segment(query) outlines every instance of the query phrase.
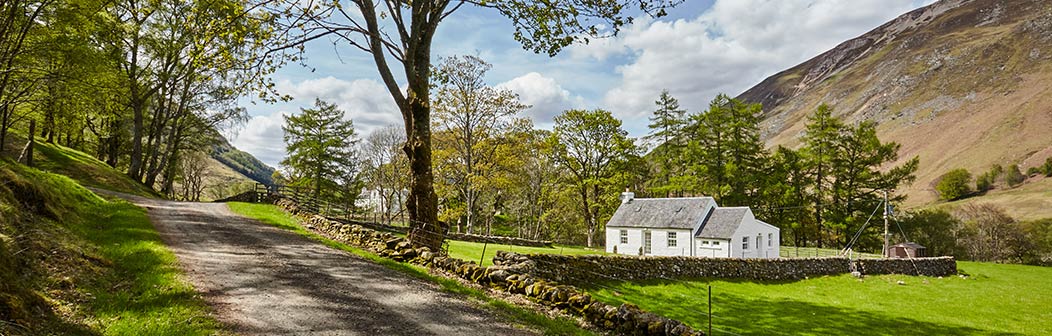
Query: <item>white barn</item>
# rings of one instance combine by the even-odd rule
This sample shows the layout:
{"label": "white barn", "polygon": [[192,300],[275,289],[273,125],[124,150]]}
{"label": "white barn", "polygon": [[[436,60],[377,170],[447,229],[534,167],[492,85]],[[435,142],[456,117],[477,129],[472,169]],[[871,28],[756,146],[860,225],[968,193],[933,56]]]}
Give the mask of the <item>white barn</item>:
{"label": "white barn", "polygon": [[606,225],[606,252],[628,255],[663,256],[690,256],[724,258],[778,258],[780,250],[780,232],[779,228],[756,219],[749,207],[719,207],[712,197],[668,198],[635,199],[633,193],[623,193],[622,203]]}

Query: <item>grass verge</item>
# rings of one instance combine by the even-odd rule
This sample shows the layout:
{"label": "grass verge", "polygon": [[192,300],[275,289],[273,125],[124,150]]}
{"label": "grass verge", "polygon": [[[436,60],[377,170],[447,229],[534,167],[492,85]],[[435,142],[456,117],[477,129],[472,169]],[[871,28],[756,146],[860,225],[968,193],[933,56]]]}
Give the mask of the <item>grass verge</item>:
{"label": "grass verge", "polygon": [[312,239],[332,248],[342,250],[362,257],[391,269],[402,272],[413,277],[438,284],[443,291],[460,295],[476,300],[481,303],[483,307],[510,321],[518,323],[543,331],[547,335],[594,335],[589,331],[581,328],[569,319],[561,318],[552,319],[546,316],[501,300],[490,297],[483,291],[463,285],[456,280],[430,274],[425,268],[411,264],[398,262],[379,256],[368,251],[335,241],[306,229],[300,225],[299,221],[274,205],[233,202],[228,204],[229,208],[236,213],[246,217],[255,219],[263,223],[287,230]]}
{"label": "grass verge", "polygon": [[144,210],[124,201],[108,201],[98,197],[67,177],[43,172],[0,159],[0,225],[0,250],[0,268],[17,267],[17,276],[0,269],[0,323],[0,334],[127,335],[209,335],[221,333],[220,325],[211,317],[207,306],[189,285],[179,279],[180,273],[175,257],[165,246],[149,221]]}
{"label": "grass verge", "polygon": [[449,255],[455,258],[472,261],[481,261],[481,266],[491,266],[493,257],[495,256],[497,251],[507,251],[526,254],[554,254],[577,255],[600,254],[607,254],[604,250],[574,246],[554,245],[554,247],[531,247],[489,243],[489,244],[474,242],[451,240],[447,240]]}
{"label": "grass verge", "polygon": [[1005,334],[1052,335],[1052,294],[1052,268],[1031,266],[960,262],[958,267],[970,276],[937,278],[894,275],[870,276],[860,280],[847,275],[815,278],[792,282],[761,282],[708,279],[686,282],[653,281],[634,283],[612,283],[589,290],[597,298],[611,304],[631,302],[649,311],[682,321],[702,330],[708,326],[706,286],[712,285],[712,321],[714,334],[724,331],[739,334],[786,335],[829,335],[852,334],[891,335],[913,334],[922,335]]}

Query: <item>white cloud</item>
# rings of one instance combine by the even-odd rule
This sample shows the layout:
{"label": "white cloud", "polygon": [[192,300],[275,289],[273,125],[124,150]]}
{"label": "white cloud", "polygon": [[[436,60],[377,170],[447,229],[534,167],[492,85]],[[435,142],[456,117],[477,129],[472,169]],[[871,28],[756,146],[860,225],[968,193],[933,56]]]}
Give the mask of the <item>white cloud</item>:
{"label": "white cloud", "polygon": [[581,107],[584,100],[580,97],[573,97],[571,93],[560,86],[555,79],[548,77],[536,72],[531,72],[495,86],[507,89],[519,95],[520,101],[532,106],[524,112],[538,123],[548,123],[557,115],[568,109]]}
{"label": "white cloud", "polygon": [[234,135],[228,135],[232,145],[241,150],[250,153],[257,158],[267,164],[273,167],[279,167],[279,163],[285,157],[282,126],[284,122],[283,116],[284,112],[276,112],[269,115],[260,115],[254,116],[246,123],[245,127]]}
{"label": "white cloud", "polygon": [[[293,101],[281,104],[287,108],[295,106],[302,108],[314,107],[314,100],[318,98],[335,104],[346,113],[346,119],[352,120],[359,137],[363,138],[376,129],[393,124],[401,124],[401,116],[390,94],[383,85],[373,80],[363,79],[348,81],[329,76],[297,82],[283,81],[278,83],[278,90],[293,97]],[[283,110],[266,115],[254,115],[237,135],[231,135],[231,142],[235,147],[252,154],[269,165],[277,167],[286,154],[282,126],[284,122],[283,115],[301,113],[298,109],[294,111]]]}
{"label": "white cloud", "polygon": [[725,93],[734,96],[758,83],[765,77],[800,63],[848,39],[856,37],[920,5],[912,0],[820,0],[798,1],[756,0],[718,0],[713,6],[694,18],[671,21],[639,20],[608,43],[572,48],[575,57],[591,57],[600,60],[619,54],[629,54],[630,62],[617,67],[622,82],[607,92],[603,98],[604,105],[626,120],[639,122],[654,108],[654,101],[662,89],[667,89],[681,101],[681,105],[691,111],[702,110],[717,93]]}
{"label": "white cloud", "polygon": [[294,103],[303,108],[313,107],[315,97],[335,104],[346,113],[346,118],[353,121],[359,136],[363,136],[378,128],[391,124],[401,122],[401,116],[395,103],[385,86],[373,80],[367,79],[360,79],[349,81],[330,76],[328,77],[305,80],[294,84],[286,81],[279,84],[278,91],[294,96]]}

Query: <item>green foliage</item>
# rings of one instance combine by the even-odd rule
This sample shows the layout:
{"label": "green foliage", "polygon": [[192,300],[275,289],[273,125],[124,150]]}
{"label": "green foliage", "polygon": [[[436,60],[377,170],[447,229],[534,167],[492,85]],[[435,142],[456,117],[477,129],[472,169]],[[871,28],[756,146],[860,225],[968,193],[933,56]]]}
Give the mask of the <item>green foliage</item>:
{"label": "green foliage", "polygon": [[948,172],[941,176],[936,186],[940,199],[947,200],[955,200],[967,196],[973,192],[970,187],[971,179],[971,175],[967,170],[962,168],[963,169],[955,169]]}
{"label": "green foliage", "polygon": [[926,209],[915,212],[911,212],[895,218],[896,223],[901,229],[905,237],[901,237],[902,241],[910,241],[915,242],[926,247],[929,256],[955,256],[963,259],[967,254],[959,244],[954,233],[960,229],[962,223],[948,211],[936,209]]}
{"label": "green foliage", "polygon": [[[830,107],[821,104],[805,128],[803,155],[807,158],[813,180],[812,193],[814,219],[817,242],[821,247],[823,239],[831,239],[838,246],[845,246],[849,237],[861,228],[873,207],[881,203],[881,191],[891,190],[913,181],[920,160],[915,157],[898,166],[890,167],[886,165],[898,160],[899,143],[882,143],[877,136],[875,123],[868,121],[861,122],[856,126],[845,125],[839,118],[833,116]],[[860,236],[859,247],[869,249],[880,245],[879,232],[871,225],[869,233]],[[890,200],[895,202],[903,200],[903,195],[893,195]]]}
{"label": "green foliage", "polygon": [[1043,165],[1039,168],[1041,168],[1041,172],[1047,177],[1052,177],[1052,157],[1048,158],[1047,158]]}
{"label": "green foliage", "polygon": [[1010,187],[1014,187],[1021,184],[1026,180],[1026,176],[1022,174],[1018,165],[1012,164],[1005,172],[1005,180],[1006,184]]}
{"label": "green foliage", "polygon": [[762,180],[762,171],[768,156],[759,134],[759,116],[762,106],[758,104],[748,104],[721,94],[712,101],[708,110],[691,116],[692,122],[688,129],[690,163],[693,168],[693,175],[698,177],[697,185],[694,189],[713,196],[722,205],[737,206],[750,205],[757,190],[756,181]]}
{"label": "green foliage", "polygon": [[1033,255],[1027,260],[1022,261],[1027,264],[1031,264],[1048,266],[1052,265],[1052,219],[1043,219],[1029,222],[1020,223],[1028,241],[1032,244],[1033,249]]}
{"label": "green foliage", "polygon": [[476,226],[485,222],[485,234],[492,230],[493,215],[501,210],[503,199],[499,194],[506,186],[507,175],[501,173],[508,171],[516,153],[509,153],[508,149],[514,145],[507,138],[512,117],[529,106],[519,103],[518,95],[507,89],[494,88],[486,84],[485,75],[492,66],[477,56],[454,56],[443,59],[436,72],[436,78],[439,85],[435,91],[433,108],[438,130],[432,137],[435,150],[433,158],[436,168],[436,189],[447,206],[442,215],[457,223],[458,231],[462,222],[469,233],[476,232]]}
{"label": "green foliage", "polygon": [[977,192],[984,192],[992,189],[993,185],[993,178],[989,173],[984,173],[976,178],[976,188]]}
{"label": "green foliage", "polygon": [[819,277],[799,281],[781,282],[763,282],[707,279],[685,282],[658,281],[605,283],[589,291],[594,297],[610,304],[631,303],[663,316],[682,321],[700,330],[707,329],[708,287],[712,288],[712,324],[714,334],[771,335],[824,335],[912,333],[919,334],[1014,334],[1043,335],[1052,333],[1052,325],[1044,322],[1048,316],[1047,306],[1052,292],[1052,268],[1029,266],[966,262],[958,262],[959,271],[969,276],[939,278],[896,275],[868,276],[860,280],[849,275]]}
{"label": "green foliage", "polygon": [[1043,174],[1041,167],[1029,167],[1026,172],[1027,177],[1028,176],[1033,176]]}
{"label": "green foliage", "polygon": [[656,103],[657,107],[650,119],[649,128],[650,132],[644,139],[651,141],[657,141],[658,145],[650,155],[651,160],[655,161],[653,177],[648,183],[652,192],[667,197],[673,194],[681,194],[691,188],[672,177],[685,169],[685,164],[683,152],[686,146],[686,136],[684,129],[688,122],[686,111],[681,109],[678,101],[667,90],[663,90]]}
{"label": "green foliage", "polygon": [[[301,109],[301,115],[286,116],[283,128],[287,154],[280,164],[288,168],[293,185],[309,187],[313,196],[329,199],[336,199],[343,186],[357,184],[358,162],[357,154],[354,148],[357,140],[352,121],[345,119],[344,112],[333,105],[317,98],[314,109]],[[359,191],[355,190],[350,197],[357,196]]]}
{"label": "green foliage", "polygon": [[536,2],[524,0],[496,0],[484,2],[485,6],[494,8],[511,20],[515,28],[514,38],[521,43],[523,47],[536,53],[544,53],[553,56],[569,45],[617,34],[621,27],[633,21],[631,14],[624,12],[628,9],[638,9],[650,15],[657,17],[666,15],[666,9],[678,4],[680,0],[634,0],[588,1],[576,0],[540,5]]}
{"label": "green foliage", "polygon": [[553,161],[570,173],[569,179],[579,197],[580,211],[583,215],[588,234],[587,246],[595,246],[595,234],[602,231],[602,225],[617,207],[617,192],[625,186],[624,175],[618,173],[625,171],[632,157],[636,155],[637,149],[633,141],[621,127],[621,121],[613,117],[610,112],[603,110],[568,110],[555,118],[555,123],[549,142],[553,149]]}

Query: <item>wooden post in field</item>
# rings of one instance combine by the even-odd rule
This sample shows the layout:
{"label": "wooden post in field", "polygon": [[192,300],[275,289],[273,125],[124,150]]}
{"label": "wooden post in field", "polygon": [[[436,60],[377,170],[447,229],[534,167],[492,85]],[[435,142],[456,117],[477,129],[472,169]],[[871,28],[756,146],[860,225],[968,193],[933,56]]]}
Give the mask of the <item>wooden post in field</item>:
{"label": "wooden post in field", "polygon": [[708,331],[707,335],[712,335],[712,304],[711,289],[711,285],[708,285]]}
{"label": "wooden post in field", "polygon": [[18,161],[28,166],[33,166],[33,151],[35,143],[35,120],[30,118],[30,128],[29,128],[27,144],[19,156]]}

